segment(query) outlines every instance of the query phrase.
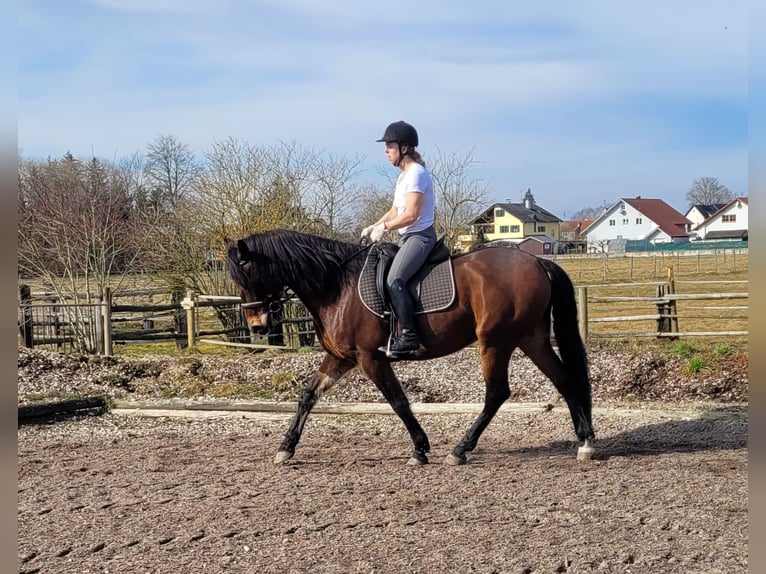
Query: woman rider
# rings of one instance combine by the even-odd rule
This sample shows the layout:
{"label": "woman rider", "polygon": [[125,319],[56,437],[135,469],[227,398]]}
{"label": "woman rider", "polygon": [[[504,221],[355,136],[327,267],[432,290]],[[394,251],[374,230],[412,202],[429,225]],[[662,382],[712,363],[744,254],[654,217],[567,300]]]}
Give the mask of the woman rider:
{"label": "woman rider", "polygon": [[406,285],[409,280],[423,264],[437,240],[434,224],[435,203],[432,178],[425,166],[425,162],[416,149],[419,142],[417,132],[413,126],[403,121],[390,123],[379,142],[385,142],[385,152],[389,162],[400,169],[395,188],[392,207],[375,223],[362,231],[362,238],[368,237],[374,242],[379,242],[386,231],[395,230],[399,233],[399,249],[392,263],[387,279],[387,284],[393,308],[401,326],[401,336],[392,342],[388,351],[389,356],[396,357],[416,352],[420,348],[415,319],[415,298]]}

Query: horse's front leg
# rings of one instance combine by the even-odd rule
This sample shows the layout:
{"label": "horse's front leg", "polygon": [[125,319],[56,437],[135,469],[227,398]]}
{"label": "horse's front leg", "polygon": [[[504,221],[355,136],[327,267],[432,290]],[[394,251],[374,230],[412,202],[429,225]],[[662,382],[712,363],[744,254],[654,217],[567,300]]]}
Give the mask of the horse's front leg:
{"label": "horse's front leg", "polygon": [[324,392],[331,388],[345,373],[355,366],[355,362],[349,359],[342,359],[326,354],[317,372],[313,374],[302,391],[295,414],[286,433],[285,437],[275,458],[275,463],[280,464],[285,462],[293,456],[309,414]]}
{"label": "horse's front leg", "polygon": [[413,414],[409,401],[389,362],[384,359],[378,359],[373,355],[365,355],[360,357],[359,363],[364,371],[382,393],[395,412],[403,422],[409,432],[414,445],[413,456],[407,463],[410,465],[428,464],[427,454],[430,450],[429,440],[425,432]]}

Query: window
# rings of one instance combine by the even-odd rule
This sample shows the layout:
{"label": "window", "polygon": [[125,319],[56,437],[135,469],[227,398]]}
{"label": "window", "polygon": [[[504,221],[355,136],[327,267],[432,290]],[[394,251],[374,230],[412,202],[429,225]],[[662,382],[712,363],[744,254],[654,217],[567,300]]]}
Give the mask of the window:
{"label": "window", "polygon": [[614,226],[616,225],[616,221],[614,219],[610,219],[609,222],[609,226]]}
{"label": "window", "polygon": [[541,232],[545,232],[546,228],[544,227],[546,226],[540,225],[537,226],[537,231]]}
{"label": "window", "polygon": [[510,228],[510,232],[513,233],[518,233],[520,230],[520,226],[518,225],[511,225]]}
{"label": "window", "polygon": [[736,214],[731,214],[727,215],[723,215],[722,218],[722,222],[725,223],[731,223],[736,222]]}
{"label": "window", "polygon": [[636,223],[637,225],[641,225],[642,223],[642,218],[638,217],[640,218],[636,218]]}
{"label": "window", "polygon": [[627,218],[623,218],[622,223],[624,225],[628,225],[629,223],[629,219]]}
{"label": "window", "polygon": [[507,225],[501,225],[499,228],[499,232],[502,233],[508,233],[509,231],[509,226]]}
{"label": "window", "polygon": [[495,212],[495,217],[502,217],[505,215],[505,211],[502,209],[496,209]]}

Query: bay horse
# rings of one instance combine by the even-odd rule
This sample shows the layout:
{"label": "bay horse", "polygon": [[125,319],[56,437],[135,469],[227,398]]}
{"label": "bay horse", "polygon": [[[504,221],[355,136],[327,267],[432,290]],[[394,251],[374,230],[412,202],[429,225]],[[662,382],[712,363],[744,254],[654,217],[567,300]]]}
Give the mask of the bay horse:
{"label": "bay horse", "polygon": [[[513,350],[519,347],[552,382],[567,403],[581,451],[591,454],[594,436],[591,417],[591,391],[585,348],[579,333],[573,284],[561,266],[513,247],[490,247],[452,256],[456,297],[450,306],[441,311],[416,316],[422,350],[411,360],[427,360],[448,355],[477,342],[485,386],[485,398],[482,411],[445,460],[448,464],[465,464],[467,452],[474,450],[481,435],[504,401],[510,397],[509,364]],[[430,447],[428,436],[414,415],[408,399],[384,351],[379,349],[388,340],[388,322],[365,308],[356,289],[369,247],[290,230],[277,229],[255,234],[235,241],[227,240],[227,268],[241,292],[243,312],[251,332],[264,332],[269,326],[269,316],[290,289],[306,307],[313,320],[317,337],[325,353],[318,369],[304,385],[296,410],[274,462],[281,464],[292,458],[310,412],[322,395],[356,365],[370,378],[406,426],[415,447],[408,464],[427,464]],[[551,345],[551,321],[560,357]]]}

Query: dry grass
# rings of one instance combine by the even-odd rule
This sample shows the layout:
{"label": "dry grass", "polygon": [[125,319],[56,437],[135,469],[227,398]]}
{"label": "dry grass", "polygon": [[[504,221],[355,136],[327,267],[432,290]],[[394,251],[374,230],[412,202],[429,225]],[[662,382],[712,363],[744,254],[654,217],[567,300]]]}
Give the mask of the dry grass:
{"label": "dry grass", "polygon": [[[658,284],[667,284],[671,272],[674,279],[676,294],[703,294],[746,293],[749,264],[748,253],[731,250],[722,250],[707,254],[697,252],[684,255],[679,252],[672,253],[561,257],[555,259],[569,274],[576,286],[588,287],[588,298],[617,297],[656,297]],[[743,299],[681,300],[677,302],[678,328],[679,332],[705,332],[748,331],[747,316],[748,298]],[[657,314],[657,306],[651,301],[617,302],[588,302],[588,315],[590,320],[602,318],[653,315]],[[590,336],[622,336],[629,337],[657,331],[657,321],[653,319],[631,321],[609,322],[589,322]]]}

